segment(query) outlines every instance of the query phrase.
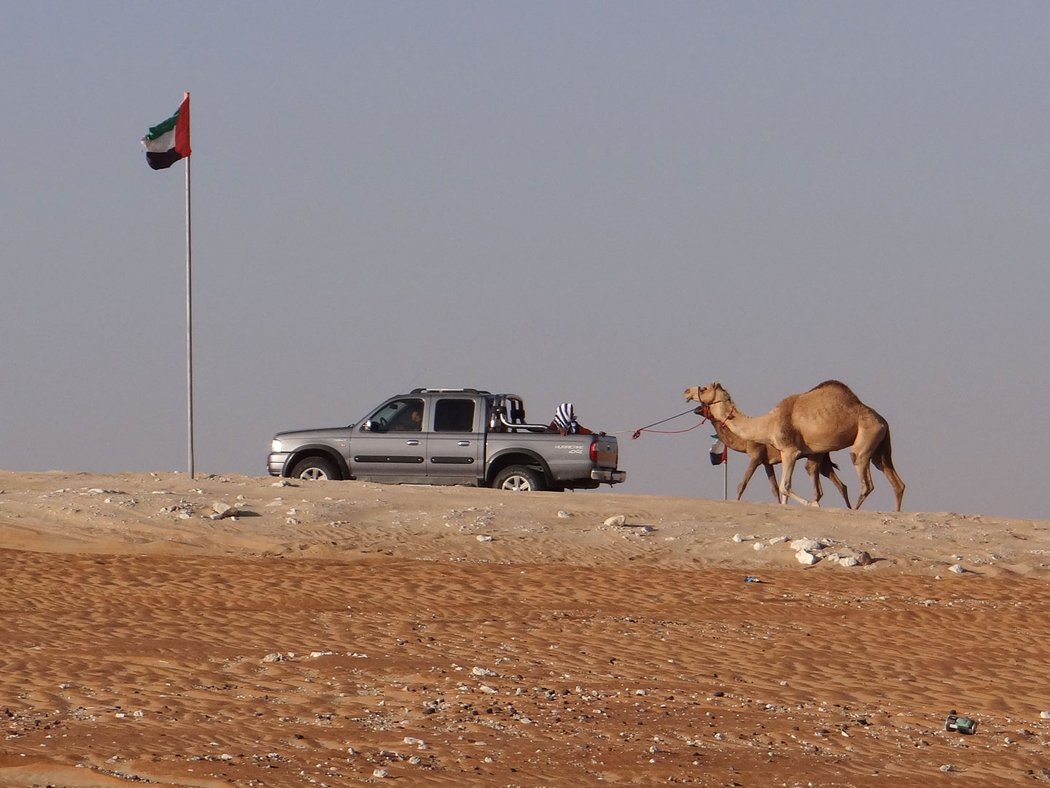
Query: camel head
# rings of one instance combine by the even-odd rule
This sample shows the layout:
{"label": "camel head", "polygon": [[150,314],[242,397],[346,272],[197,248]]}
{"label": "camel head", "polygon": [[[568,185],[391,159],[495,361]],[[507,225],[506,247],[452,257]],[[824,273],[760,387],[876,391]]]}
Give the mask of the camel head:
{"label": "camel head", "polygon": [[705,409],[712,404],[719,401],[726,402],[731,402],[728,394],[719,382],[715,382],[707,385],[690,387],[684,390],[684,396],[686,401],[696,401],[701,403],[701,407]]}

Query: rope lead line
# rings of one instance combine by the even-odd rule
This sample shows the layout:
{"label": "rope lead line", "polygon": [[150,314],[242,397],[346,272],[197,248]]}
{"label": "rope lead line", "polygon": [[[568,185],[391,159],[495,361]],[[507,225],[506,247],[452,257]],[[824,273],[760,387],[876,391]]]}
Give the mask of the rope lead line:
{"label": "rope lead line", "polygon": [[703,419],[696,425],[687,429],[683,430],[664,431],[650,430],[650,428],[690,413],[694,413],[696,408],[691,408],[683,412],[656,422],[637,429],[632,435],[632,439],[638,439],[643,431],[650,431],[665,434],[671,434],[690,431],[703,424],[705,420]]}

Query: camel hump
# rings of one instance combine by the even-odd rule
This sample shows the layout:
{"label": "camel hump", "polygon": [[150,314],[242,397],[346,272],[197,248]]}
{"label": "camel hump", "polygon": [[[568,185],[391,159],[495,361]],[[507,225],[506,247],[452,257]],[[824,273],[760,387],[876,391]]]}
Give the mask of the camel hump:
{"label": "camel hump", "polygon": [[822,382],[810,389],[812,393],[824,389],[836,389],[844,395],[859,401],[854,392],[845,384],[840,381],[834,379],[830,379]]}

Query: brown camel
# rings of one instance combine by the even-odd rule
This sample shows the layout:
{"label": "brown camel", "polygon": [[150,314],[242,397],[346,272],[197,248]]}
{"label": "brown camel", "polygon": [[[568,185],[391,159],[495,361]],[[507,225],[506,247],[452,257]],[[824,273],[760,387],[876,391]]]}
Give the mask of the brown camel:
{"label": "brown camel", "polygon": [[[702,405],[695,410],[711,422],[719,439],[730,449],[748,456],[749,462],[742,479],[737,488],[737,500],[740,500],[754,473],[760,465],[765,469],[775,500],[780,501],[780,493],[773,466],[781,463],[781,452],[772,446],[742,439],[730,430],[725,424],[712,416],[710,406]],[[814,490],[814,499],[813,504],[818,506],[823,494],[820,478],[821,474],[828,478],[840,492],[847,508],[851,508],[847,488],[836,473],[837,466],[831,461],[829,453],[806,458],[806,470],[813,482]],[[792,493],[794,499],[804,504],[809,502]]]}
{"label": "brown camel", "polygon": [[830,379],[806,392],[786,397],[764,416],[748,417],[737,409],[729,393],[718,383],[685,389],[685,398],[708,406],[714,419],[726,425],[730,431],[742,439],[771,445],[781,452],[783,469],[779,491],[781,503],[786,503],[791,492],[791,481],[795,463],[800,456],[820,454],[848,447],[861,484],[857,509],[874,489],[870,466],[872,462],[885,474],[895,492],[898,512],[900,511],[905,485],[893,467],[889,425],[876,411],[862,403],[846,385]]}

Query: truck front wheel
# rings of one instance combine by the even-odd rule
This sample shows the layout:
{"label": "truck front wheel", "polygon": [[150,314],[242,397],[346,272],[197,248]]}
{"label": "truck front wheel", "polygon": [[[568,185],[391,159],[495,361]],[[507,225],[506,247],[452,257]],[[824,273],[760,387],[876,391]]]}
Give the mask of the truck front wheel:
{"label": "truck front wheel", "polygon": [[541,491],[545,488],[542,475],[536,471],[526,466],[509,466],[498,473],[493,483],[494,488],[499,489],[524,492],[533,491]]}
{"label": "truck front wheel", "polygon": [[337,468],[333,462],[323,457],[312,457],[299,461],[293,468],[290,477],[308,480],[337,480],[341,478]]}

